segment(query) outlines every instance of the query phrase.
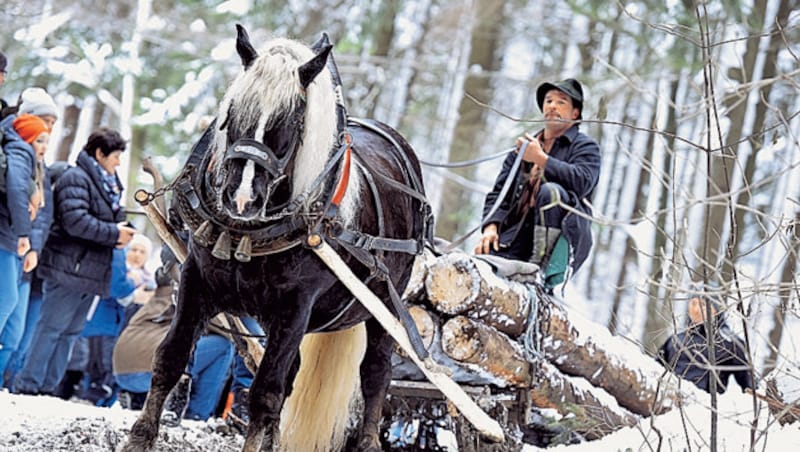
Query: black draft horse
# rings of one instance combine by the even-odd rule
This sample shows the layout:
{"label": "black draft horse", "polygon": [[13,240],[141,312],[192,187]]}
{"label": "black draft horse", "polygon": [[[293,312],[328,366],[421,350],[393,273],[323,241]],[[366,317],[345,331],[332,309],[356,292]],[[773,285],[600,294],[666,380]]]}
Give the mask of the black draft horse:
{"label": "black draft horse", "polygon": [[[250,420],[244,446],[245,451],[270,450],[274,447],[291,451],[337,450],[343,447],[347,421],[359,380],[365,405],[357,445],[358,450],[380,450],[379,428],[382,406],[391,376],[390,358],[394,341],[303,242],[311,230],[322,231],[354,272],[385,302],[390,299],[390,283],[400,294],[409,280],[416,251],[401,251],[363,247],[364,240],[336,241],[338,237],[382,238],[421,245],[429,219],[420,186],[416,188],[421,197],[409,196],[409,179],[421,180],[420,166],[411,148],[394,130],[378,122],[371,127],[352,125],[341,131],[341,115],[337,116],[337,85],[327,64],[331,45],[309,47],[288,39],[273,39],[256,52],[244,28],[239,25],[236,46],[244,67],[225,94],[215,121],[206,133],[208,147],[188,185],[176,184],[176,195],[190,205],[180,216],[201,215],[199,221],[186,221],[193,234],[181,275],[175,320],[156,354],[151,387],[144,409],[132,428],[126,452],[153,449],[165,398],[184,370],[194,344],[208,320],[220,312],[253,316],[263,327],[267,338],[265,352],[249,392]],[[364,256],[380,261],[384,273],[377,274]]]}

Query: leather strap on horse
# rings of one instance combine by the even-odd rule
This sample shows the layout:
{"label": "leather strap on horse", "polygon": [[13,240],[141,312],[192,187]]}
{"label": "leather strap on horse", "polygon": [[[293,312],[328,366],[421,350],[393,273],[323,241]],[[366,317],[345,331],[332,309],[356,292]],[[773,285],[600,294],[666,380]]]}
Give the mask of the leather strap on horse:
{"label": "leather strap on horse", "polygon": [[353,256],[369,269],[372,275],[377,275],[380,280],[384,281],[389,293],[393,308],[408,336],[413,349],[422,360],[426,358],[430,355],[425,347],[420,334],[407,308],[403,303],[392,282],[390,273],[384,262],[362,247],[354,247],[347,243],[334,238],[340,246]]}

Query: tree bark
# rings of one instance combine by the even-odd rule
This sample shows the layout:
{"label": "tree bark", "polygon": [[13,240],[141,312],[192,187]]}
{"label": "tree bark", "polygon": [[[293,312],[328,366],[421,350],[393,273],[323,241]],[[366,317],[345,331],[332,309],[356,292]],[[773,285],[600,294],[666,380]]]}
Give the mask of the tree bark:
{"label": "tree bark", "polygon": [[468,317],[478,320],[502,332],[514,337],[519,336],[523,332],[529,309],[529,296],[528,289],[520,283],[497,277],[486,262],[471,259],[469,255],[461,253],[448,253],[435,260],[429,267],[425,283],[428,299],[439,312],[450,315],[464,314]]}
{"label": "tree bark", "polygon": [[542,319],[543,349],[545,357],[564,373],[568,375],[583,377],[593,385],[603,389],[614,396],[620,405],[634,413],[645,416],[666,412],[678,403],[681,394],[676,389],[667,384],[657,395],[654,383],[660,379],[662,375],[630,366],[627,359],[602,348],[591,337],[581,338],[579,332],[572,326],[564,310],[552,303],[542,303],[540,314]]}
{"label": "tree bark", "polygon": [[556,410],[562,418],[557,422],[558,426],[564,428],[568,431],[577,433],[587,440],[595,440],[622,428],[636,425],[637,417],[614,403],[609,403],[607,394],[603,399],[596,396],[597,389],[589,387],[585,381],[564,375],[551,364],[545,361],[539,361],[531,367],[533,383],[528,391],[531,403],[535,408]]}
{"label": "tree bark", "polygon": [[[678,402],[680,394],[670,378],[661,382],[661,391],[657,394],[655,389],[665,372],[653,359],[652,366],[639,369],[628,364],[629,360],[610,349],[630,350],[629,344],[618,344],[613,347],[600,345],[597,340],[602,338],[604,344],[613,344],[616,338],[581,337],[568,318],[565,310],[557,305],[546,295],[539,293],[534,298],[524,285],[495,275],[485,262],[462,253],[453,253],[438,257],[428,269],[426,284],[428,300],[435,310],[441,313],[441,347],[447,357],[459,364],[473,364],[504,382],[517,385],[526,381],[523,375],[530,372],[522,363],[530,359],[519,351],[520,342],[536,335],[520,335],[527,332],[528,310],[537,305],[537,319],[543,358],[551,362],[564,374],[585,378],[589,383],[604,390],[616,398],[620,406],[634,413],[647,416],[667,411]],[[508,306],[515,306],[513,322],[497,322],[499,309],[508,314]],[[510,324],[518,325],[513,335],[497,327]],[[493,302],[499,306],[493,315],[488,315]],[[597,329],[596,335],[604,330]],[[526,346],[535,346],[526,342]]]}
{"label": "tree bark", "polygon": [[[476,0],[474,8],[474,24],[471,37],[471,48],[468,63],[470,70],[464,82],[464,92],[482,101],[491,101],[493,93],[492,73],[500,68],[503,31],[506,24],[504,9],[504,2],[499,0]],[[479,155],[485,132],[486,110],[465,95],[461,100],[449,157],[451,161],[462,161],[471,159]],[[471,197],[461,185],[446,179],[442,189],[442,206],[448,207],[439,213],[436,227],[438,236],[451,239],[468,228],[475,218],[480,217],[480,209],[475,209]],[[467,178],[474,169],[454,169],[453,172]],[[514,138],[509,138],[510,144]]]}
{"label": "tree bark", "polygon": [[507,382],[508,386],[529,387],[531,383],[530,363],[525,359],[518,343],[514,341],[504,334],[482,323],[459,315],[447,321],[442,327],[442,347],[445,353],[454,360],[476,366]]}
{"label": "tree bark", "polygon": [[63,125],[64,134],[61,139],[58,149],[55,156],[55,161],[68,161],[76,136],[81,109],[76,104],[72,104],[65,107]]}

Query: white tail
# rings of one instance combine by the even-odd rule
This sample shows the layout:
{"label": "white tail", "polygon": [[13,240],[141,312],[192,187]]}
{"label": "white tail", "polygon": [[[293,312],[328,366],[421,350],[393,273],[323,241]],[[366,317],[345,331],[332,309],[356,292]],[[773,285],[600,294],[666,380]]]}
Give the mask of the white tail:
{"label": "white tail", "polygon": [[330,333],[318,333],[306,335],[300,347],[301,365],[293,385],[294,389],[290,397],[286,400],[281,416],[281,451],[319,451],[340,450],[344,443],[352,398],[360,387],[359,367],[366,349],[366,332],[363,322],[349,329]]}

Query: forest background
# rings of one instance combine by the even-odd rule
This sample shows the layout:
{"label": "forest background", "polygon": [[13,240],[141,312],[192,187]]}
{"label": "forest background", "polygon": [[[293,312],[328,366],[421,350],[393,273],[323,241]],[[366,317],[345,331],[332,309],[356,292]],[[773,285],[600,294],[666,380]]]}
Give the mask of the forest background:
{"label": "forest background", "polygon": [[[52,93],[61,111],[46,159],[72,161],[90,132],[100,124],[118,128],[130,142],[121,171],[127,180],[128,207],[137,210],[131,196],[137,187],[151,187],[151,178],[139,170],[142,157],[151,156],[168,181],[177,173],[229,83],[242,68],[234,49],[235,23],[246,25],[256,48],[272,36],[287,36],[310,44],[325,30],[333,41],[350,115],[379,119],[399,129],[424,161],[460,161],[491,155],[511,147],[518,135],[542,127],[534,93],[540,83],[574,76],[583,83],[585,95],[582,130],[599,141],[603,158],[601,177],[593,198],[595,246],[590,257],[567,285],[564,297],[591,318],[652,354],[670,332],[685,326],[687,301],[710,281],[729,302],[728,321],[748,342],[756,375],[800,363],[800,312],[797,251],[800,246],[800,0],[607,2],[596,0],[389,0],[195,1],[5,0],[0,8],[0,48],[9,59],[8,74],[0,95],[13,104],[24,87],[42,86]],[[435,211],[437,236],[451,240],[479,223],[483,199],[500,167],[498,159],[477,166],[450,170],[424,167],[426,188]],[[463,247],[470,251],[478,237],[474,235]]]}

